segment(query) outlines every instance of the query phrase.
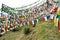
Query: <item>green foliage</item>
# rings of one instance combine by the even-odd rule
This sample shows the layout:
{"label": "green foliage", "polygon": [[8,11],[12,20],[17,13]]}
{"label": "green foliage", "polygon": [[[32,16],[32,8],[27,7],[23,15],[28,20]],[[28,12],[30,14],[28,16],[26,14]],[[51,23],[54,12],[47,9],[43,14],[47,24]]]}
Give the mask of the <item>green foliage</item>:
{"label": "green foliage", "polygon": [[30,33],[30,28],[29,27],[25,27],[24,32],[26,34]]}
{"label": "green foliage", "polygon": [[20,30],[20,28],[15,28],[11,31],[15,32]]}

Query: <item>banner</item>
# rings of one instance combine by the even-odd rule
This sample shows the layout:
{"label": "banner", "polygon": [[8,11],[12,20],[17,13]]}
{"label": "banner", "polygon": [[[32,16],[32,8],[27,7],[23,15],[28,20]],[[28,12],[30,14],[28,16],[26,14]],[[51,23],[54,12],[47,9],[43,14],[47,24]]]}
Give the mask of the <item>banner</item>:
{"label": "banner", "polygon": [[13,8],[6,6],[8,5],[2,4],[2,8],[1,9],[2,11],[10,14],[11,15],[14,9]]}

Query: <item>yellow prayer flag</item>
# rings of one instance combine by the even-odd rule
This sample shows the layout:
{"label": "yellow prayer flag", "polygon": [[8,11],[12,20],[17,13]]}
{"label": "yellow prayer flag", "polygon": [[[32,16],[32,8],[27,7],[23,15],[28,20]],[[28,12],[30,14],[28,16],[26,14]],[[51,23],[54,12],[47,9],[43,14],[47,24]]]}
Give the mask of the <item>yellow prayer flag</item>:
{"label": "yellow prayer flag", "polygon": [[60,15],[60,10],[59,11],[58,9],[57,14]]}
{"label": "yellow prayer flag", "polygon": [[38,19],[36,19],[37,21],[38,24]]}
{"label": "yellow prayer flag", "polygon": [[58,26],[58,21],[59,19],[57,17],[57,21],[56,26]]}
{"label": "yellow prayer flag", "polygon": [[8,19],[6,19],[6,24],[8,24]]}
{"label": "yellow prayer flag", "polygon": [[21,23],[20,26],[21,27],[24,25]]}
{"label": "yellow prayer flag", "polygon": [[6,22],[7,21],[3,21],[2,24],[5,24]]}
{"label": "yellow prayer flag", "polygon": [[54,20],[54,26],[58,25],[57,24],[57,19],[55,15]]}

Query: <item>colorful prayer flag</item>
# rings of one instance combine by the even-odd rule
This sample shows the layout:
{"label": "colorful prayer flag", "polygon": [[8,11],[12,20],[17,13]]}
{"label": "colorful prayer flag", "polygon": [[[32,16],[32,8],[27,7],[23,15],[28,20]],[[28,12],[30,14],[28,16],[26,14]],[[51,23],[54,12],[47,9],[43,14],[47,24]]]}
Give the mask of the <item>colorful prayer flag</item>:
{"label": "colorful prayer flag", "polygon": [[60,15],[60,8],[57,12],[58,15]]}
{"label": "colorful prayer flag", "polygon": [[45,21],[47,21],[47,17],[44,17]]}
{"label": "colorful prayer flag", "polygon": [[36,20],[38,24],[38,19],[36,19]]}
{"label": "colorful prayer flag", "polygon": [[58,25],[58,30],[60,33],[60,20],[59,18]]}
{"label": "colorful prayer flag", "polygon": [[54,25],[55,27],[57,23],[57,19],[55,15],[54,20]]}

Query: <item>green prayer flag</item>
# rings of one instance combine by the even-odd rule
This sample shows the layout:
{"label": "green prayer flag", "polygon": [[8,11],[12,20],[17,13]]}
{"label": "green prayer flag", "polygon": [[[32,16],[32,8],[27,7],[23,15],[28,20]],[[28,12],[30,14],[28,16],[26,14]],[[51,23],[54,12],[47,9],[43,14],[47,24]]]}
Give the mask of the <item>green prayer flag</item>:
{"label": "green prayer flag", "polygon": [[42,23],[42,18],[39,18],[39,22]]}
{"label": "green prayer flag", "polygon": [[58,16],[56,17],[60,19],[60,15],[56,15]]}

